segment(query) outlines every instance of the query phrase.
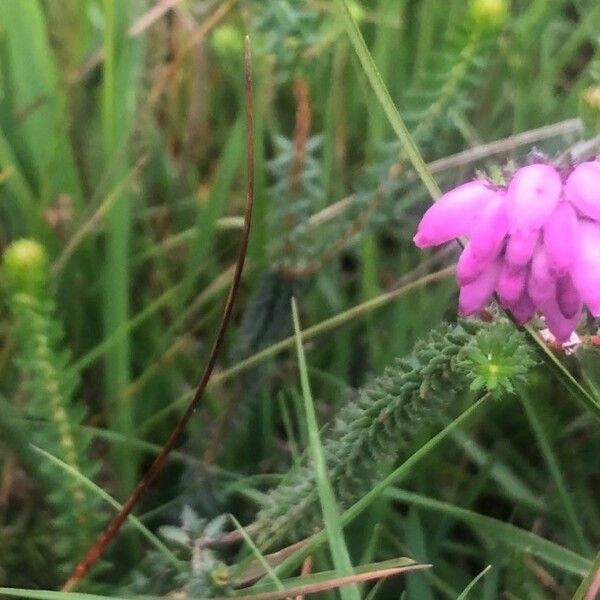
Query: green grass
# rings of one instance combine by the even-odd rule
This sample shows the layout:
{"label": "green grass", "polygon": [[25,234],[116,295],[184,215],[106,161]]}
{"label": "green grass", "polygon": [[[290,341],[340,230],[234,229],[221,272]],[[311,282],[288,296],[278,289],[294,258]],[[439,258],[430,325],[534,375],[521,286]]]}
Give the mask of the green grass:
{"label": "green grass", "polygon": [[[501,3],[490,0],[244,0],[215,4],[186,0],[138,30],[155,2],[107,0],[7,0],[0,3],[0,250],[19,237],[34,237],[45,247],[51,266],[46,294],[52,295],[65,336],[57,350],[58,373],[82,378],[70,395],[81,419],[72,430],[86,439],[97,473],[73,473],[36,438],[39,451],[29,445],[42,428],[29,409],[27,360],[18,343],[4,276],[0,271],[0,585],[26,598],[61,588],[76,537],[62,527],[57,502],[65,472],[117,507],[163,444],[190,395],[210,351],[238,248],[245,189],[243,37],[250,32],[254,49],[256,200],[249,254],[234,318],[208,390],[179,448],[135,512],[138,518],[111,542],[103,564],[77,589],[104,597],[163,596],[187,586],[190,597],[226,595],[232,580],[220,581],[222,562],[233,580],[249,564],[261,566],[264,580],[242,582],[258,593],[349,577],[348,585],[320,590],[318,597],[427,598],[584,598],[598,568],[600,540],[598,352],[592,345],[570,357],[546,351],[516,396],[458,395],[452,414],[440,415],[435,426],[416,431],[408,451],[400,451],[375,485],[344,511],[328,480],[326,446],[339,410],[442,320],[456,320],[455,251],[418,252],[410,242],[420,215],[441,192],[477,173],[524,163],[533,148],[557,158],[600,133],[577,124],[581,91],[600,82],[600,9],[596,0],[511,1],[507,13],[494,13]],[[262,545],[253,520],[268,492],[306,459],[315,467],[323,526],[301,547],[274,554],[296,538]],[[161,539],[161,527],[178,528],[195,539],[217,534],[215,516],[233,514],[238,543],[209,550]],[[434,566],[375,583],[351,579],[358,573],[372,573],[403,554]],[[296,577],[306,556],[311,556],[313,573]],[[308,91],[305,105],[297,100],[302,86]],[[298,310],[293,318],[289,300],[295,296]]]}

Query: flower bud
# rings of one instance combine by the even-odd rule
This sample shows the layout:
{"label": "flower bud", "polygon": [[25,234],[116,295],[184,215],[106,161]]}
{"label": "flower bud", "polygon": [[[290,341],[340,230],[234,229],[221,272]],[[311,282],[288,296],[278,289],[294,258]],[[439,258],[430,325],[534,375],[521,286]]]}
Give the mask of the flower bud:
{"label": "flower bud", "polygon": [[240,30],[236,27],[232,25],[226,24],[227,25],[222,25],[215,29],[212,38],[212,46],[218,53],[224,57],[230,57],[238,59],[243,56],[243,51],[244,45],[243,36]]}
{"label": "flower bud", "polygon": [[577,256],[578,233],[579,222],[575,211],[571,203],[562,201],[557,206],[544,227],[543,233],[544,247],[547,255],[549,268],[557,276],[565,275],[573,264]]}
{"label": "flower bud", "polygon": [[500,259],[496,259],[475,280],[468,284],[461,287],[459,295],[459,309],[462,314],[466,315],[470,315],[482,309],[490,299],[498,280],[502,263]]}
{"label": "flower bud", "polygon": [[573,318],[581,309],[581,298],[572,281],[572,277],[568,274],[557,280],[556,285],[557,302],[563,316],[567,319]]}
{"label": "flower bud", "polygon": [[472,228],[480,217],[484,207],[496,194],[484,181],[473,181],[462,185],[446,193],[427,210],[420,223],[414,241],[419,248],[423,248],[447,242],[466,234],[470,234]]}
{"label": "flower bud", "polygon": [[580,100],[580,115],[586,129],[591,137],[600,133],[600,85],[595,85],[590,87],[589,87],[582,92]]}
{"label": "flower bud", "polygon": [[516,232],[529,233],[542,227],[552,214],[562,195],[562,180],[557,170],[550,165],[534,164],[520,169],[514,174],[507,191],[507,209],[509,218],[511,235]]}
{"label": "flower bud", "polygon": [[528,273],[527,267],[515,268],[508,263],[504,263],[500,272],[497,288],[498,295],[501,303],[504,307],[509,307],[515,304],[521,297],[525,289]]}
{"label": "flower bud", "polygon": [[2,264],[2,278],[10,292],[30,294],[39,297],[48,279],[48,260],[45,250],[41,244],[31,239],[19,239],[8,246],[4,253]]}
{"label": "flower bud", "polygon": [[573,284],[581,296],[582,300],[586,303],[592,314],[596,317],[600,317],[600,270],[598,267],[598,258],[600,255],[600,224],[593,221],[588,221],[580,225],[580,238],[579,255],[571,273]]}
{"label": "flower bud", "polygon": [[585,216],[600,222],[600,161],[588,161],[579,164],[575,168],[566,181],[564,192],[565,199],[578,209]]}
{"label": "flower bud", "polygon": [[458,282],[462,286],[473,282],[483,271],[487,267],[487,263],[485,262],[478,261],[473,254],[472,248],[472,244],[469,242],[461,253],[457,263],[456,273]]}
{"label": "flower bud", "polygon": [[471,0],[469,7],[469,15],[472,23],[482,29],[497,29],[503,25],[508,15],[508,5],[506,0]]}
{"label": "flower bud", "polygon": [[521,295],[521,296],[510,308],[510,310],[519,325],[523,325],[533,318],[536,311],[536,306],[526,290]]}
{"label": "flower bud", "polygon": [[581,317],[582,306],[580,304],[577,311],[571,318],[565,317],[560,308],[555,297],[552,297],[547,300],[539,307],[545,319],[546,323],[550,331],[559,343],[563,343],[567,341],[575,329]]}

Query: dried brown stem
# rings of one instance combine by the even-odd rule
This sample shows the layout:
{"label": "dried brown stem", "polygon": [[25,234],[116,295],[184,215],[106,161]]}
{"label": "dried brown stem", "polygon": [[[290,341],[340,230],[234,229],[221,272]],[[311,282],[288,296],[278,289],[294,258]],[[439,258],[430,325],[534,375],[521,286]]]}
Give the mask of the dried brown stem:
{"label": "dried brown stem", "polygon": [[300,77],[294,81],[294,93],[297,105],[292,164],[290,176],[290,191],[292,196],[296,196],[300,193],[302,168],[304,161],[306,144],[310,135],[311,125],[311,114],[307,82],[304,78]]}
{"label": "dried brown stem", "polygon": [[252,61],[250,40],[247,36],[245,48],[245,69],[247,152],[247,187],[244,226],[234,276],[218,330],[204,371],[194,394],[185,411],[178,421],[160,453],[155,459],[130,496],[96,541],[77,565],[61,591],[71,591],[77,586],[92,566],[101,556],[109,543],[115,536],[145,491],[160,472],[168,456],[175,446],[196,409],[201,399],[213,371],[230,319],[240,282],[248,247],[254,195],[254,168],[253,101]]}

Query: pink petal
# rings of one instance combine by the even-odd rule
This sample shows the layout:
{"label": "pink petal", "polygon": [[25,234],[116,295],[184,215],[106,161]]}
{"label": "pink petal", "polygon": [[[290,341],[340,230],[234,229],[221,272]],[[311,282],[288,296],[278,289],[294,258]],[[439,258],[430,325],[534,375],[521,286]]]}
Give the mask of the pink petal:
{"label": "pink petal", "polygon": [[488,302],[497,284],[502,262],[501,259],[497,259],[486,267],[479,277],[472,282],[461,287],[459,297],[459,309],[462,314],[469,315],[481,310]]}
{"label": "pink petal", "polygon": [[582,220],[580,226],[579,253],[571,272],[573,283],[579,294],[594,316],[600,316],[600,225],[594,221]]}
{"label": "pink petal", "polygon": [[501,303],[504,307],[508,307],[516,303],[524,291],[528,273],[527,267],[521,267],[513,268],[509,263],[504,263],[500,272],[497,290]]}
{"label": "pink petal", "polygon": [[565,198],[585,215],[600,222],[600,161],[588,161],[580,164],[576,167],[568,178],[565,187]]}
{"label": "pink petal", "polygon": [[446,193],[427,210],[419,224],[417,232],[413,240],[416,245],[421,248],[442,244],[470,232],[474,223],[480,215],[482,209],[496,194],[484,181],[473,181],[462,185]]}
{"label": "pink petal", "polygon": [[532,259],[527,291],[532,300],[539,306],[543,305],[548,300],[556,297],[556,279],[552,274],[549,267],[547,255],[543,245],[539,245],[536,250]]}
{"label": "pink petal", "polygon": [[476,259],[472,250],[472,242],[467,243],[458,260],[456,271],[457,280],[461,286],[473,282],[483,271],[487,267],[491,261],[483,261]]}
{"label": "pink petal", "polygon": [[562,190],[562,182],[559,174],[554,167],[542,164],[534,164],[520,169],[515,173],[507,191],[507,209],[509,217],[511,234],[517,231],[528,232],[541,228],[546,222],[554,210],[561,196]]}
{"label": "pink petal", "polygon": [[571,204],[567,202],[560,202],[549,219],[544,228],[544,245],[548,259],[549,268],[557,275],[562,275],[566,274],[574,262],[577,254],[578,230],[579,225],[577,216]]}
{"label": "pink petal", "polygon": [[532,258],[538,243],[539,231],[524,232],[518,231],[509,236],[505,256],[507,262],[514,267],[524,267]]}
{"label": "pink petal", "polygon": [[575,315],[570,318],[566,318],[561,311],[555,298],[550,298],[540,308],[545,318],[546,324],[558,342],[562,343],[568,340],[578,324],[581,317],[582,308],[581,305]]}
{"label": "pink petal", "polygon": [[535,313],[536,307],[532,300],[528,295],[527,291],[523,291],[520,298],[510,307],[508,307],[514,317],[519,325],[523,325],[532,319]]}
{"label": "pink petal", "polygon": [[494,259],[500,252],[504,244],[505,238],[508,232],[508,216],[504,194],[497,193],[482,209],[481,216],[478,220],[470,233],[470,239],[474,256],[481,261],[488,261]]}
{"label": "pink petal", "polygon": [[574,287],[571,276],[568,274],[556,280],[556,295],[558,305],[564,317],[568,319],[574,317],[581,309],[582,301],[577,289]]}

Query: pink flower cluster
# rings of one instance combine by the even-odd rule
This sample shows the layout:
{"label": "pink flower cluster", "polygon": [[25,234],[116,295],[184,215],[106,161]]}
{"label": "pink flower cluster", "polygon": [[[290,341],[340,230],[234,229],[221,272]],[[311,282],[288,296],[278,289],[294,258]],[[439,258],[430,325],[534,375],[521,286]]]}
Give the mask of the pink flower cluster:
{"label": "pink flower cluster", "polygon": [[553,335],[561,342],[568,339],[579,323],[584,303],[594,316],[600,316],[600,160],[579,163],[564,180],[555,167],[545,164],[535,164],[518,169],[507,187],[498,188],[484,181],[473,181],[462,185],[445,194],[427,210],[420,223],[413,242],[420,248],[438,245],[465,235],[469,239],[457,263],[457,278],[460,286],[459,307],[461,312],[468,315],[481,310],[495,291],[503,308],[509,309],[519,323],[524,324],[540,311]]}

